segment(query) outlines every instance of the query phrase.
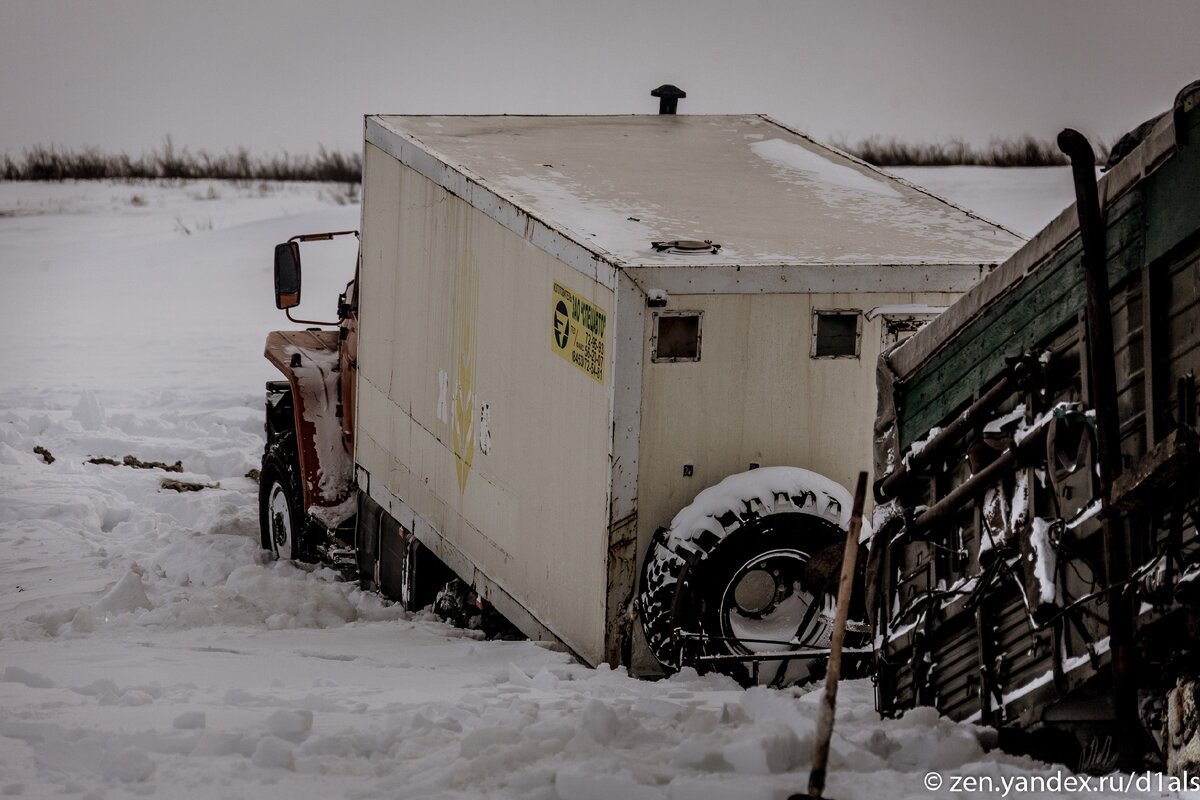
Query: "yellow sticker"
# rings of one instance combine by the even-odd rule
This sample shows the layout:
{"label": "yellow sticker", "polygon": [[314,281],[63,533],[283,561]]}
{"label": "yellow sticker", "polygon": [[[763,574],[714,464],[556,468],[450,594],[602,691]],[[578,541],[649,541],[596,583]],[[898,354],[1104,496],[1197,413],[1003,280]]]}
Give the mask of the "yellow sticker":
{"label": "yellow sticker", "polygon": [[605,383],[605,332],[607,315],[605,311],[556,282],[553,284],[552,307],[552,348],[558,355],[600,383]]}

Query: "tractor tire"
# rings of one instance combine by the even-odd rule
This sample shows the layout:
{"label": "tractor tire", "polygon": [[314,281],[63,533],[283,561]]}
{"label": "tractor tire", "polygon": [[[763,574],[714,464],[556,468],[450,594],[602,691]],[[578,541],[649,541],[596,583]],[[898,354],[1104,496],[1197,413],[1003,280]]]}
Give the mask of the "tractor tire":
{"label": "tractor tire", "polygon": [[[844,488],[820,475],[799,468],[771,467],[735,475],[700,493],[691,504],[676,515],[669,529],[658,531],[646,556],[638,605],[647,642],[658,662],[670,673],[686,665],[727,674],[744,684],[788,685],[818,679],[824,671],[825,659],[806,658],[742,661],[735,657],[782,653],[799,648],[827,648],[830,644],[838,578],[851,509],[851,497]],[[866,634],[847,632],[846,646],[862,645]]]}
{"label": "tractor tire", "polygon": [[293,447],[289,447],[287,440],[280,440],[270,445],[263,458],[260,476],[260,489],[259,493],[261,544],[275,559],[307,560],[307,520],[303,510],[299,464]]}

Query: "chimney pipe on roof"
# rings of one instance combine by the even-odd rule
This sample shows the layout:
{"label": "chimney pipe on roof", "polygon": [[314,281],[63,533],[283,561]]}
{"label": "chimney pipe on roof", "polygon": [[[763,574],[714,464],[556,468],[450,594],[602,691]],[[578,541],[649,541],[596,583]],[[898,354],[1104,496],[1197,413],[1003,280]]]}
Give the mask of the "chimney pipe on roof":
{"label": "chimney pipe on roof", "polygon": [[670,84],[664,84],[651,91],[651,95],[660,99],[659,114],[676,114],[678,99],[686,97],[686,92],[675,86]]}

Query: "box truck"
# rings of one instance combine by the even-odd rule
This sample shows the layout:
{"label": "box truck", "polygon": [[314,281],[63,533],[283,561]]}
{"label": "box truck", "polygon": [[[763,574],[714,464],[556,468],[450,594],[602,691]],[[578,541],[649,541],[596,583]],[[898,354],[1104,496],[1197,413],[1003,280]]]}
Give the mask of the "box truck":
{"label": "box truck", "polygon": [[1065,130],[1059,140],[1074,162],[1078,201],[935,321],[880,359],[876,523],[867,584],[875,635],[878,706],[887,715],[925,704],[950,717],[997,727],[1010,745],[1079,769],[1103,772],[1147,762],[1180,774],[1200,767],[1197,721],[1200,542],[1196,532],[1200,483],[1195,381],[1200,361],[1200,82],[1182,90],[1173,108],[1119,143],[1112,166],[1097,184],[1092,149],[1078,134]]}
{"label": "box truck", "polygon": [[[586,663],[632,664],[643,672],[689,663],[718,667],[749,680],[792,680],[827,648],[834,586],[828,585],[851,508],[845,487],[871,457],[875,362],[882,348],[912,332],[1004,260],[1021,241],[1017,235],[764,116],[675,115],[672,106],[683,93],[667,86],[660,114],[621,116],[367,116],[365,122],[362,228],[357,273],[339,302],[337,325],[270,333],[265,354],[287,379],[269,384],[262,484],[263,545],[288,558],[308,555],[330,536],[350,544],[359,572],[387,594],[413,606],[426,603],[441,577],[452,572],[529,637],[557,641]],[[299,246],[305,235],[276,247],[277,306],[291,309],[300,298]]]}

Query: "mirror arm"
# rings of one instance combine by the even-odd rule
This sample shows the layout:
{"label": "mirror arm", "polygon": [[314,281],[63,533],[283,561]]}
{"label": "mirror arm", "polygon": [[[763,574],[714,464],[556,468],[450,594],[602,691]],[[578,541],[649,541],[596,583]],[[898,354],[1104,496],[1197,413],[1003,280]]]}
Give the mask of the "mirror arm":
{"label": "mirror arm", "polygon": [[352,235],[361,238],[358,230],[346,230],[342,231],[298,235],[291,237],[287,242],[292,242],[327,241],[339,236]]}
{"label": "mirror arm", "polygon": [[298,324],[302,324],[337,327],[341,324],[338,322],[331,322],[297,319],[292,316],[289,309],[285,309],[285,313],[289,321]]}

